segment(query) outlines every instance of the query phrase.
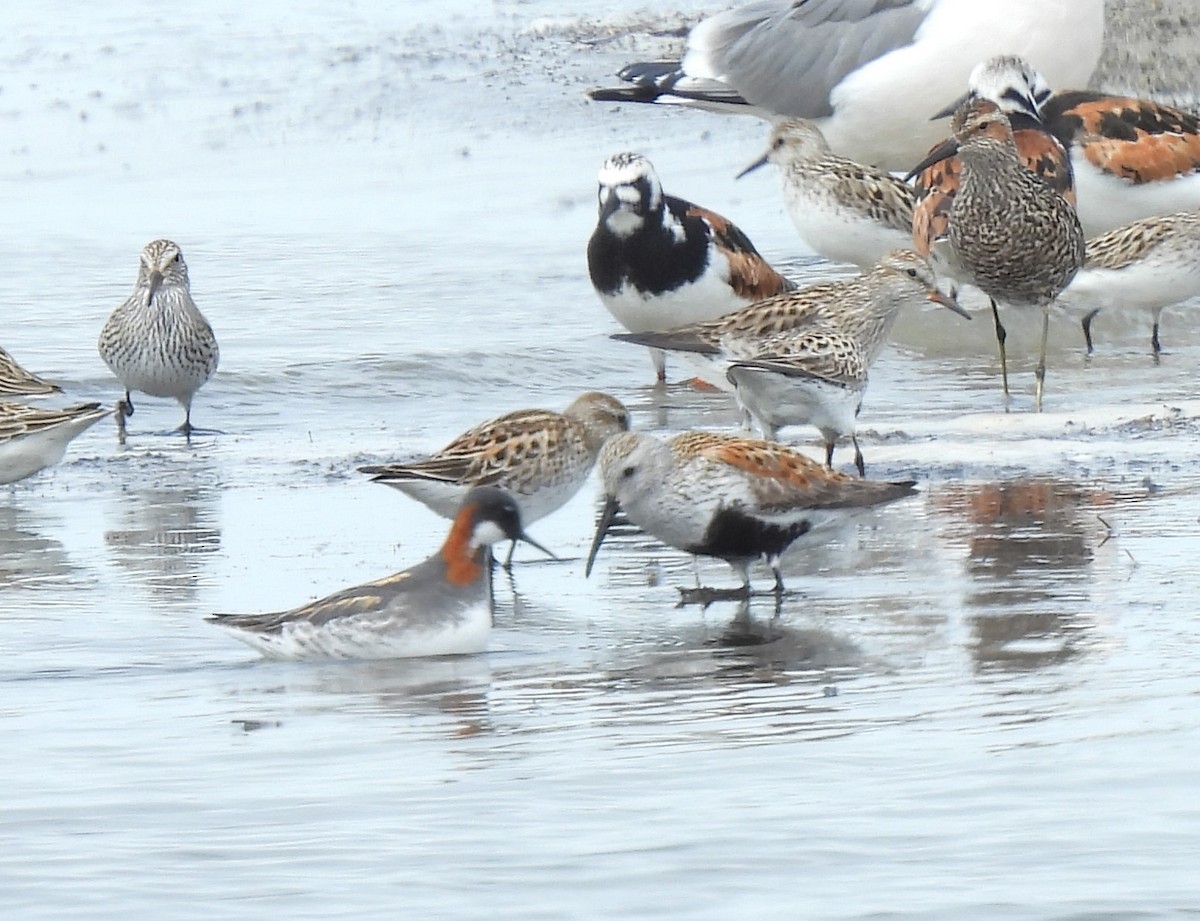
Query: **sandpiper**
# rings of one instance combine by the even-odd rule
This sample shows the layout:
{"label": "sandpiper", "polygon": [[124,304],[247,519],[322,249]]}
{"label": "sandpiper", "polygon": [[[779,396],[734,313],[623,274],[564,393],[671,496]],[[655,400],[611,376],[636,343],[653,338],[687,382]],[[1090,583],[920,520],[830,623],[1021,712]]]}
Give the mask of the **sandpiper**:
{"label": "sandpiper", "polygon": [[63,392],[62,388],[25,369],[4,349],[0,348],[0,396],[40,396]]}
{"label": "sandpiper", "polygon": [[832,153],[818,126],[812,121],[792,118],[778,122],[772,128],[766,152],[739,174],[739,178],[769,162],[779,167],[787,210],[802,240],[816,253],[832,261],[849,263],[864,269],[874,265],[889,251],[910,245],[913,221],[914,190],[908,185],[885,171],[857,163]]}
{"label": "sandpiper", "polygon": [[643,433],[625,433],[611,439],[602,451],[598,464],[606,498],[584,572],[589,575],[601,544],[618,511],[665,544],[687,552],[727,560],[741,579],[740,594],[750,593],[749,564],[764,556],[774,573],[776,593],[784,590],[779,560],[791,544],[810,533],[859,511],[914,494],[914,483],[865,480],[829,470],[799,452],[773,442],[707,432],[686,432],[665,441]]}
{"label": "sandpiper", "polygon": [[[936,114],[936,118],[950,116],[966,99],[979,98],[990,100],[1009,118],[1018,155],[1025,167],[1043,179],[1073,206],[1076,202],[1072,165],[1067,150],[1039,119],[1039,107],[1052,94],[1043,77],[1021,57],[1013,55],[1000,55],[981,63],[970,74],[968,94],[951,107]],[[933,242],[946,234],[952,203],[961,182],[961,162],[957,156],[951,156],[927,167],[915,177],[916,204],[913,212],[912,235],[914,248],[922,254],[931,255],[938,271],[954,273],[938,261],[936,252],[931,252]],[[1004,395],[1009,396],[1006,349],[1007,335],[995,299],[990,301],[998,347]]]}
{"label": "sandpiper", "polygon": [[[507,489],[521,506],[522,518],[528,525],[563,506],[583,486],[606,439],[629,429],[629,412],[618,400],[604,393],[590,392],[579,396],[563,413],[542,409],[518,410],[481,423],[462,434],[432,456],[411,462],[361,467],[360,472],[370,474],[373,480],[397,488],[445,518],[454,518],[470,488],[489,484]],[[511,563],[512,549],[505,565]]]}
{"label": "sandpiper", "polygon": [[1152,349],[1156,358],[1161,351],[1159,336],[1160,317],[1165,308],[1200,294],[1200,211],[1184,211],[1169,215],[1146,218],[1087,241],[1085,263],[1061,296],[1062,302],[1090,307],[1082,322],[1088,353],[1093,351],[1091,322],[1101,309],[1148,309],[1153,315]]}
{"label": "sandpiper", "polygon": [[218,367],[219,349],[213,330],[190,296],[188,272],[179,246],[162,238],[146,245],[141,254],[134,293],[108,317],[97,344],[101,356],[126,389],[124,399],[118,403],[118,430],[123,440],[125,417],[133,414],[132,391],[176,399],[185,409],[185,420],[178,430],[189,438],[194,430],[189,418],[195,392],[209,380]]}
{"label": "sandpiper", "polygon": [[946,236],[933,244],[939,258],[955,278],[974,285],[998,303],[1021,307],[1040,307],[1044,315],[1036,376],[1035,405],[1040,412],[1043,397],[1049,309],[1084,261],[1084,237],[1073,208],[1049,185],[1025,167],[1018,156],[1010,122],[991,100],[973,99],[961,105],[952,118],[952,138],[934,150],[912,173],[957,154],[962,162],[961,186],[952,203]]}
{"label": "sandpiper", "polygon": [[832,468],[834,449],[839,437],[849,434],[854,450],[854,464],[860,476],[865,476],[864,460],[855,431],[855,424],[867,385],[869,357],[859,340],[819,322],[811,328],[776,335],[762,340],[757,357],[731,361],[727,373],[735,388],[738,402],[759,424],[767,440],[774,441],[779,428],[795,424],[809,424],[817,428],[824,440],[826,468]]}
{"label": "sandpiper", "polygon": [[940,130],[926,118],[960,92],[973,66],[991,55],[1015,53],[1037,62],[1054,86],[1085,86],[1099,58],[1104,30],[1103,0],[910,0],[830,2],[759,0],[704,20],[690,32],[683,60],[630,64],[618,75],[632,86],[592,91],[597,100],[668,103],[816,120],[836,153],[890,170],[904,170],[938,140]]}
{"label": "sandpiper", "polygon": [[342,591],[295,609],[269,614],[216,614],[208,619],[272,659],[322,658],[380,659],[471,654],[485,651],[492,627],[493,603],[488,547],[502,539],[522,540],[552,555],[524,533],[518,504],[511,495],[498,488],[484,486],[469,491],[440,550],[428,559],[400,573]]}
{"label": "sandpiper", "polygon": [[878,265],[862,276],[816,284],[763,300],[719,319],[661,333],[617,334],[611,338],[678,352],[692,359],[705,380],[728,391],[733,385],[726,375],[732,361],[762,357],[762,344],[773,336],[815,328],[832,329],[861,343],[868,367],[882,348],[897,312],[907,306],[918,306],[929,301],[963,312],[937,288],[935,276],[927,260],[912,251],[900,250],[887,254]]}
{"label": "sandpiper", "polygon": [[61,461],[69,442],[113,411],[94,402],[60,409],[42,409],[15,402],[0,402],[0,484],[7,484],[20,480]]}
{"label": "sandpiper", "polygon": [[[635,333],[662,330],[718,317],[755,301],[792,289],[794,285],[771,267],[739,228],[722,216],[677,197],[665,195],[651,162],[639,154],[626,152],[608,158],[599,171],[599,221],[586,249],[591,282],[606,309],[628,330]],[[660,350],[650,350],[658,381],[666,381],[665,358]]]}

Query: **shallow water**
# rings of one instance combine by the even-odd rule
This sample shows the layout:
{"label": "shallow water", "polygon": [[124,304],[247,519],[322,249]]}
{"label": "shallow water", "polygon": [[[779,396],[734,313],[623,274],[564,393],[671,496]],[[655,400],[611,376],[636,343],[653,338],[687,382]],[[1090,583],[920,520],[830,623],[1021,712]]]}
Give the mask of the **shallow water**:
{"label": "shallow water", "polygon": [[217,5],[200,12],[139,4],[120,13],[6,12],[0,116],[5,125],[0,291],[7,319],[0,342],[28,367],[65,382],[70,398],[115,401],[119,390],[94,350],[102,320],[130,290],[141,245],[168,234],[185,248],[196,298],[221,338],[222,370],[196,399],[195,422],[221,432],[181,443],[177,405],[142,397],[124,449],[106,423],[74,442],[63,464],[0,495],[0,667],[6,775],[0,815],[0,904],[4,917],[455,917],[1158,918],[1195,913],[1197,702],[1194,531],[1200,512],[1196,335],[1185,310],[1165,315],[1163,360],[1150,361],[1148,318],[1100,318],[1091,361],[1073,319],[1056,319],[1045,414],[1031,414],[1033,318],[1012,316],[1015,411],[1002,413],[989,318],[906,317],[874,373],[860,425],[870,475],[917,478],[921,494],[843,529],[829,545],[787,558],[788,597],[678,609],[679,586],[728,580],[724,564],[693,561],[633,534],[605,544],[591,580],[581,574],[597,503],[592,487],[531,530],[566,563],[522,551],[512,577],[497,574],[497,629],[487,656],[397,663],[267,663],[203,621],[205,613],[284,608],[419,561],[441,541],[445,524],[405,497],[366,482],[355,466],[428,452],[480,419],[522,406],[562,407],[583,389],[605,389],[629,403],[639,429],[735,426],[731,405],[680,385],[655,390],[644,353],[606,338],[615,327],[593,296],[582,264],[599,162],[626,146],[649,153],[670,189],[734,217],[766,254],[806,279],[834,273],[798,250],[773,178],[731,179],[761,149],[762,126],[703,114],[591,107],[581,95],[647,44],[619,31],[641,17],[615,10],[599,23],[583,4],[455,4],[430,10]]}

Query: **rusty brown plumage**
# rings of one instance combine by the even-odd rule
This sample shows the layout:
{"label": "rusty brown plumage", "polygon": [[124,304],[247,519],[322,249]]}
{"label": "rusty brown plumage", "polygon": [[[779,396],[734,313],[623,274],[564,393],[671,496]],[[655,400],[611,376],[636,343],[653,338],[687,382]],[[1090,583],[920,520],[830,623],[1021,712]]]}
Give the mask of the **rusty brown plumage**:
{"label": "rusty brown plumage", "polygon": [[[962,163],[956,155],[925,168],[915,177],[914,184],[917,199],[913,215],[913,247],[923,255],[929,256],[933,241],[945,235],[948,230],[952,205],[961,185]],[[1069,154],[1062,143],[1045,128],[1039,125],[1027,125],[1012,132],[1019,159],[1028,170],[1041,178],[1065,200],[1074,206],[1077,200]]]}
{"label": "rusty brown plumage", "polygon": [[729,220],[717,213],[693,204],[688,210],[687,214],[705,221],[711,229],[713,243],[729,263],[729,285],[738,296],[756,301],[793,290],[796,286],[772,267],[755,248],[744,232]]}
{"label": "rusty brown plumage", "polygon": [[1200,171],[1200,118],[1183,110],[1145,99],[1079,91],[1055,94],[1041,110],[1045,123],[1064,145],[1077,147],[1088,162],[1110,174],[1136,184],[1158,181]]}

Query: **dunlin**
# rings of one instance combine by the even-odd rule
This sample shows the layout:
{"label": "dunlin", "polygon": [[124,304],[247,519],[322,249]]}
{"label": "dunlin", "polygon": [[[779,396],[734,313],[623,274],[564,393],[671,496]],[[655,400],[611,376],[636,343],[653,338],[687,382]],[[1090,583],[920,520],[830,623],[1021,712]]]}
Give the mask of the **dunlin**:
{"label": "dunlin", "polygon": [[946,236],[933,244],[938,257],[956,279],[973,284],[998,303],[1019,307],[1040,307],[1043,312],[1042,334],[1036,376],[1035,405],[1040,412],[1043,394],[1050,307],[1084,262],[1084,237],[1073,208],[1056,191],[1024,166],[1017,152],[1010,123],[1002,111],[990,100],[974,99],[962,104],[952,119],[953,138],[938,147],[913,170],[914,174],[957,153],[962,162],[961,184],[951,206]]}
{"label": "dunlin", "polygon": [[185,420],[178,430],[189,437],[193,431],[190,414],[193,397],[217,369],[219,358],[218,344],[212,329],[193,301],[189,289],[188,271],[179,247],[169,240],[155,240],[142,250],[134,292],[110,315],[101,333],[98,346],[100,355],[125,388],[124,400],[118,405],[118,423],[123,437],[125,417],[133,414],[132,390],[155,396],[176,399],[185,409]]}
{"label": "dunlin", "polygon": [[95,403],[83,404],[61,409],[42,409],[15,402],[0,402],[0,484],[13,483],[61,461],[69,442],[112,411]]}
{"label": "dunlin", "polygon": [[612,438],[600,454],[599,470],[606,498],[585,569],[589,575],[601,544],[618,511],[665,544],[687,552],[727,560],[741,579],[740,593],[749,594],[749,564],[764,556],[774,573],[776,593],[784,590],[779,560],[788,547],[806,535],[863,510],[913,494],[913,482],[884,482],[851,477],[825,468],[799,452],[768,441],[712,433],[687,432],[665,442],[647,434],[627,433]]}
{"label": "dunlin", "polygon": [[[645,157],[634,153],[621,153],[608,158],[599,172],[599,221],[586,249],[591,282],[605,307],[628,330],[636,333],[662,330],[718,317],[762,298],[791,290],[794,286],[767,263],[739,228],[722,216],[677,197],[665,195],[653,166]],[[661,350],[650,351],[659,381],[665,381],[665,359]]]}
{"label": "dunlin", "polygon": [[909,185],[883,170],[861,164],[833,154],[816,124],[805,119],[789,119],[778,122],[771,130],[767,151],[739,174],[739,178],[769,162],[779,167],[787,210],[803,242],[829,261],[850,263],[864,269],[876,264],[889,251],[910,245],[913,221],[914,191]]}
{"label": "dunlin", "polygon": [[62,388],[25,369],[4,349],[0,348],[0,396],[39,396],[62,392]]}
{"label": "dunlin", "polygon": [[683,61],[632,63],[618,75],[631,86],[592,91],[597,100],[669,103],[816,120],[836,153],[890,170],[904,170],[938,140],[939,128],[926,118],[960,92],[973,66],[992,55],[1014,53],[1035,61],[1055,86],[1085,86],[1099,58],[1104,30],[1103,0],[841,0],[759,0],[704,20],[690,32]]}
{"label": "dunlin", "polygon": [[478,487],[467,493],[441,549],[427,560],[399,573],[362,585],[349,588],[299,608],[270,614],[218,614],[208,618],[266,656],[275,659],[337,658],[379,659],[470,654],[485,651],[492,626],[493,604],[488,547],[499,540],[522,540],[550,554],[524,533],[518,504],[509,494],[495,487]]}
{"label": "dunlin", "polygon": [[581,395],[562,413],[541,409],[518,410],[486,421],[461,434],[433,456],[416,461],[358,468],[378,482],[397,488],[443,517],[454,518],[464,497],[472,487],[486,485],[501,487],[510,492],[521,506],[522,519],[529,525],[563,506],[583,486],[606,439],[629,428],[629,413],[619,401],[605,393],[591,392]]}
{"label": "dunlin", "polygon": [[1200,295],[1200,212],[1185,211],[1169,215],[1146,218],[1087,241],[1085,263],[1062,295],[1063,302],[1091,307],[1083,319],[1083,329],[1089,354],[1093,351],[1091,322],[1101,309],[1148,309],[1153,315],[1152,350],[1156,357],[1161,351],[1159,336],[1160,317],[1165,308]]}

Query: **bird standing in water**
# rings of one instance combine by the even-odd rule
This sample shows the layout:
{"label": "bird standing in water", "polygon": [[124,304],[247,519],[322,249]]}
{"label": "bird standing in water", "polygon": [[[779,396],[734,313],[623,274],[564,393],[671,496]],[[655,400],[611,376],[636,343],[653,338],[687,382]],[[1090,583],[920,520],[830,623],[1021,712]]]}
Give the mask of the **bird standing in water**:
{"label": "bird standing in water", "polygon": [[185,420],[178,430],[189,438],[194,430],[190,420],[191,403],[196,392],[211,378],[219,363],[219,348],[212,328],[191,299],[187,267],[179,247],[172,241],[161,239],[149,243],[141,253],[134,293],[109,316],[97,343],[100,355],[125,388],[125,397],[118,405],[118,431],[123,442],[126,417],[133,414],[131,391],[178,400],[185,410]]}

